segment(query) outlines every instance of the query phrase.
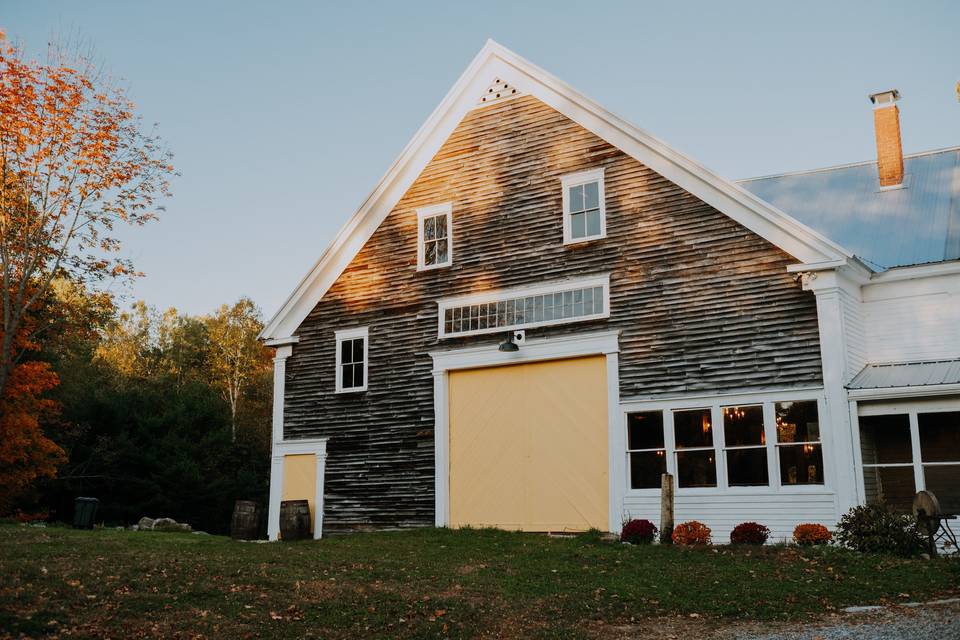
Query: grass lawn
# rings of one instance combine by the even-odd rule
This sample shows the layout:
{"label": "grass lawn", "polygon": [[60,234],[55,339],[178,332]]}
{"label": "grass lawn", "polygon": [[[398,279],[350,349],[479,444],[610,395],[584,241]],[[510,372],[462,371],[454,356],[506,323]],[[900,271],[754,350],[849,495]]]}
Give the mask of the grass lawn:
{"label": "grass lawn", "polygon": [[0,529],[0,635],[37,637],[276,638],[572,637],[609,635],[620,625],[645,625],[682,615],[685,620],[794,620],[818,616],[844,606],[930,598],[960,593],[960,560],[927,561],[864,556],[833,549],[770,547],[764,549],[636,547],[605,541],[590,535],[572,539],[486,530],[417,530],[331,537],[319,542],[253,544],[215,536],[2,525]]}

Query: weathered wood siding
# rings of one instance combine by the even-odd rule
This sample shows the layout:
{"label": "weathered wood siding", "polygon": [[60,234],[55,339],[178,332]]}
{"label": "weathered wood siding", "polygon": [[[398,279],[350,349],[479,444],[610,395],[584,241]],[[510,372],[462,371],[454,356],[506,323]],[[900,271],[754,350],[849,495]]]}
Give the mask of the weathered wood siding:
{"label": "weathered wood siding", "polygon": [[[326,524],[331,528],[430,525],[433,521],[433,385],[429,350],[499,340],[499,335],[437,341],[437,298],[611,271],[611,319],[528,331],[530,337],[617,327],[622,330],[620,364],[621,396],[629,397],[776,386],[808,386],[822,382],[814,295],[802,291],[785,269],[794,259],[534,98],[522,97],[471,111],[298,331],[300,339],[287,363],[285,437],[330,436],[326,476]],[[605,168],[608,238],[578,246],[562,245],[560,175],[601,166]],[[453,202],[454,258],[451,268],[416,272],[416,207]],[[369,390],[363,394],[334,394],[335,330],[369,325]]]}

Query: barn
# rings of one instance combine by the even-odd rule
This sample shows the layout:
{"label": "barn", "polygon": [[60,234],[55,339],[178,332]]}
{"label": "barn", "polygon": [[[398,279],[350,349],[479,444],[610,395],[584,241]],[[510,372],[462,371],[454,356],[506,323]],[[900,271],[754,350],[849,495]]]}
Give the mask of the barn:
{"label": "barn", "polygon": [[849,507],[878,499],[903,508],[917,489],[933,489],[947,509],[960,510],[960,193],[960,148],[904,156],[896,90],[871,95],[878,159],[853,165],[735,182],[722,178],[506,48],[490,40],[265,328],[261,338],[276,350],[269,533],[276,540],[282,500],[309,499],[315,538],[330,532],[429,526],[487,526],[526,531],[618,531],[626,519],[659,517],[660,476],[667,471],[675,476],[677,519],[701,519],[722,539],[739,521],[760,521],[782,539],[801,521],[833,525]]}

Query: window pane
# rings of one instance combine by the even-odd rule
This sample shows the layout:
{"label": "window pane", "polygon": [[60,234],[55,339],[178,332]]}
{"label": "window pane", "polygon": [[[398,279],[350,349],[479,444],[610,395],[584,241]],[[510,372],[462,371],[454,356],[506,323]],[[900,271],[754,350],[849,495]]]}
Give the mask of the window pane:
{"label": "window pane", "polygon": [[711,409],[694,409],[694,410],[674,411],[674,422],[676,448],[706,447],[713,446],[711,415]]}
{"label": "window pane", "polygon": [[447,215],[442,215],[435,218],[436,232],[436,238],[447,238]]}
{"label": "window pane", "polygon": [[585,236],[585,214],[581,213],[576,213],[571,216],[571,238],[581,238]]}
{"label": "window pane", "polygon": [[425,240],[431,240],[435,238],[435,217],[424,218],[424,236]]}
{"label": "window pane", "polygon": [[864,484],[867,502],[873,504],[884,502],[894,510],[903,513],[912,512],[912,502],[916,491],[913,467],[877,467],[864,469]]}
{"label": "window pane", "polygon": [[937,498],[942,512],[954,514],[960,513],[960,465],[946,465],[942,466],[924,466],[924,473],[926,489],[932,492]]}
{"label": "window pane", "polygon": [[769,484],[769,480],[767,464],[767,448],[758,448],[756,449],[736,449],[726,451],[729,486],[765,486]]}
{"label": "window pane", "polygon": [[353,355],[352,362],[362,362],[364,359],[364,341],[362,338],[351,340],[353,347],[352,346]]}
{"label": "window pane", "polygon": [[570,212],[583,211],[583,187],[581,186],[570,187],[569,195],[570,201]]}
{"label": "window pane", "polygon": [[587,227],[586,231],[587,235],[592,236],[599,235],[601,232],[601,220],[599,211],[591,211],[586,214],[587,218]]}
{"label": "window pane", "polygon": [[345,389],[354,387],[353,366],[354,365],[348,364],[341,366],[342,377],[341,382],[341,386]]}
{"label": "window pane", "polygon": [[865,416],[859,418],[862,460],[865,464],[912,463],[912,454],[909,415],[903,415]]}
{"label": "window pane", "polygon": [[594,313],[600,314],[604,312],[603,305],[603,287],[594,287]]}
{"label": "window pane", "polygon": [[442,240],[437,243],[437,251],[436,264],[445,264],[448,260],[448,246],[446,240]]}
{"label": "window pane", "polygon": [[432,265],[437,263],[437,257],[436,253],[437,243],[435,242],[427,242],[425,246],[424,265]]}
{"label": "window pane", "polygon": [[360,387],[364,385],[364,373],[365,371],[364,364],[353,364],[353,379],[355,387]]}
{"label": "window pane", "polygon": [[921,459],[925,462],[960,462],[960,412],[943,412],[919,414],[918,418],[921,452]]}
{"label": "window pane", "polygon": [[663,415],[661,411],[651,411],[627,414],[628,434],[628,449],[632,450],[643,449],[658,449],[664,447]]}
{"label": "window pane", "polygon": [[661,488],[661,475],[666,472],[666,456],[663,450],[646,452],[630,453],[630,480],[632,489]]}
{"label": "window pane", "polygon": [[677,451],[677,472],[678,486],[683,488],[692,487],[716,487],[716,468],[713,450],[703,450],[701,451]]}
{"label": "window pane", "polygon": [[775,407],[778,441],[782,443],[795,442],[820,441],[817,401],[797,401],[795,402],[782,402],[776,403]]}
{"label": "window pane", "polygon": [[726,446],[736,446],[759,445],[765,444],[765,439],[763,419],[763,410],[761,405],[753,406],[729,407],[723,408],[724,431]]}
{"label": "window pane", "polygon": [[343,340],[340,344],[340,361],[342,364],[352,362],[351,358],[352,352],[351,347],[350,340]]}
{"label": "window pane", "polygon": [[779,453],[781,481],[781,485],[823,484],[823,461],[821,445],[790,445],[778,447]]}
{"label": "window pane", "polygon": [[598,182],[592,182],[583,185],[584,195],[584,209],[595,209],[599,207]]}

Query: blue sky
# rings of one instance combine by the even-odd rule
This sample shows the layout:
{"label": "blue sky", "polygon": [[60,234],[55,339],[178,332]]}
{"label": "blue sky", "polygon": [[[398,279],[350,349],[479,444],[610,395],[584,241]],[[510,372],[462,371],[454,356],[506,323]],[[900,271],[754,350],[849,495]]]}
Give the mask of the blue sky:
{"label": "blue sky", "polygon": [[904,145],[907,153],[960,144],[960,108],[953,88],[960,79],[960,3],[954,2],[542,2],[199,2],[135,2],[2,0],[0,27],[31,51],[41,51],[52,34],[72,34],[90,41],[109,71],[125,79],[146,122],[157,122],[182,174],[160,222],[125,233],[125,251],[147,275],[124,293],[155,305],[200,314],[247,294],[270,316],[300,280],[489,36],[559,77],[607,107],[730,179],[871,159],[875,151],[868,93],[895,87],[900,89]]}

